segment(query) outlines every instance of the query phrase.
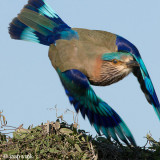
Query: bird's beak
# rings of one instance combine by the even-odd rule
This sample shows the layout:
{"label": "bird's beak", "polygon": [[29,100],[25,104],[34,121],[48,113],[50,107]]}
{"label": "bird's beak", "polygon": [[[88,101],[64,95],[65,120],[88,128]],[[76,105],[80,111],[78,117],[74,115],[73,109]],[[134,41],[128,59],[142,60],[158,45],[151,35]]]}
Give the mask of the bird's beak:
{"label": "bird's beak", "polygon": [[130,61],[126,63],[127,67],[139,67],[139,63],[138,62],[134,60],[130,60]]}

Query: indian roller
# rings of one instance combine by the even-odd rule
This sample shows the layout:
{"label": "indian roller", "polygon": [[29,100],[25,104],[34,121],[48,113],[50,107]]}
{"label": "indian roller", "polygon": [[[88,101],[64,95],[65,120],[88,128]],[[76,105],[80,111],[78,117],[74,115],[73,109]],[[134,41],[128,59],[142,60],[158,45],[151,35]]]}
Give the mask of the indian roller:
{"label": "indian roller", "polygon": [[52,64],[59,76],[63,86],[71,104],[75,107],[76,112],[80,111],[84,119],[86,116],[92,126],[93,125],[98,134],[104,134],[107,138],[111,138],[119,143],[121,139],[127,145],[137,146],[132,134],[122,118],[105,102],[99,97],[96,94],[90,85],[101,86],[106,86],[112,84],[121,80],[132,72],[137,78],[148,102],[152,105],[159,119],[160,119],[160,104],[155,91],[148,72],[138,50],[133,44],[121,36],[105,31],[93,30],[77,28],[72,28],[65,23],[45,2],[44,0],[29,0],[27,5],[25,5],[18,16],[11,21],[9,28],[9,35],[14,39],[30,41],[49,46],[49,57]]}

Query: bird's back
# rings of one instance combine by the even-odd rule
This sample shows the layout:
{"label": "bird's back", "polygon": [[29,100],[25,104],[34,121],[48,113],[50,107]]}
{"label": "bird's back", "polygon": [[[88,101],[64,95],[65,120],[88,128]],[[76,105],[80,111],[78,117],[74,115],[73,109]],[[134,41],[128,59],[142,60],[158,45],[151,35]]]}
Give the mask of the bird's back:
{"label": "bird's back", "polygon": [[53,66],[56,68],[58,68],[63,72],[67,70],[73,69],[77,69],[79,70],[86,75],[89,79],[93,81],[98,79],[100,75],[100,73],[102,62],[101,56],[105,53],[115,52],[117,51],[116,40],[116,36],[113,34],[108,32],[95,30],[80,29],[76,28],[72,30],[79,32],[78,33],[79,37],[78,41],[77,39],[67,40],[57,40],[55,45],[51,44],[49,52],[49,56]]}

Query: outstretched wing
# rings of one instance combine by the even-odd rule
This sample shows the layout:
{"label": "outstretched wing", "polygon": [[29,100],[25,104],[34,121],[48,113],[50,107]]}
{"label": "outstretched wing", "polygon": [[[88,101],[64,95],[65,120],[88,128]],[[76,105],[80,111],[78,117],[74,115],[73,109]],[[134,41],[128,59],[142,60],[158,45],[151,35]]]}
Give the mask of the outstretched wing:
{"label": "outstretched wing", "polygon": [[155,91],[152,83],[148,73],[144,64],[141,58],[140,60],[138,59],[136,60],[138,61],[140,65],[141,66],[133,70],[133,73],[137,78],[140,84],[141,88],[145,95],[147,100],[148,100],[148,101],[153,107],[160,121],[160,105]]}
{"label": "outstretched wing", "polygon": [[130,131],[124,122],[118,114],[106,103],[98,97],[97,96],[91,87],[87,78],[83,73],[78,70],[73,69],[68,71],[62,72],[58,69],[57,71],[59,75],[63,85],[71,103],[72,104],[73,104],[75,109],[78,113],[79,109],[83,117],[87,116],[90,122],[94,127],[99,135],[101,131],[107,138],[111,137],[118,142],[119,142],[118,136],[123,142],[125,142],[128,146],[131,142],[132,145],[136,146],[136,143]]}
{"label": "outstretched wing", "polygon": [[153,107],[160,121],[160,104],[155,91],[151,80],[147,70],[143,61],[137,48],[131,43],[127,40],[122,37],[121,37],[117,35],[116,44],[119,52],[122,51],[128,52],[132,54],[137,62],[140,64],[139,68],[135,69],[133,72],[133,73],[137,78],[141,86],[141,88],[145,95],[148,101]]}

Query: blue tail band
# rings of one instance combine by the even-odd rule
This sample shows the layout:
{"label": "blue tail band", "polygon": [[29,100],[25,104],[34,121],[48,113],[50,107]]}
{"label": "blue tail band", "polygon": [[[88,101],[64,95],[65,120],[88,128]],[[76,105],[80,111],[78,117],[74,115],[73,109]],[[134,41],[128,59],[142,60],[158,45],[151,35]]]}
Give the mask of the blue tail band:
{"label": "blue tail band", "polygon": [[56,40],[60,39],[64,39],[69,40],[73,38],[79,39],[78,38],[78,34],[77,32],[72,30],[67,24],[63,22],[61,18],[46,4],[44,0],[29,0],[27,5],[25,5],[20,14],[10,23],[9,32],[11,36],[11,38],[21,40],[25,40],[34,42],[46,45],[48,45],[48,46],[53,43],[56,43]]}

